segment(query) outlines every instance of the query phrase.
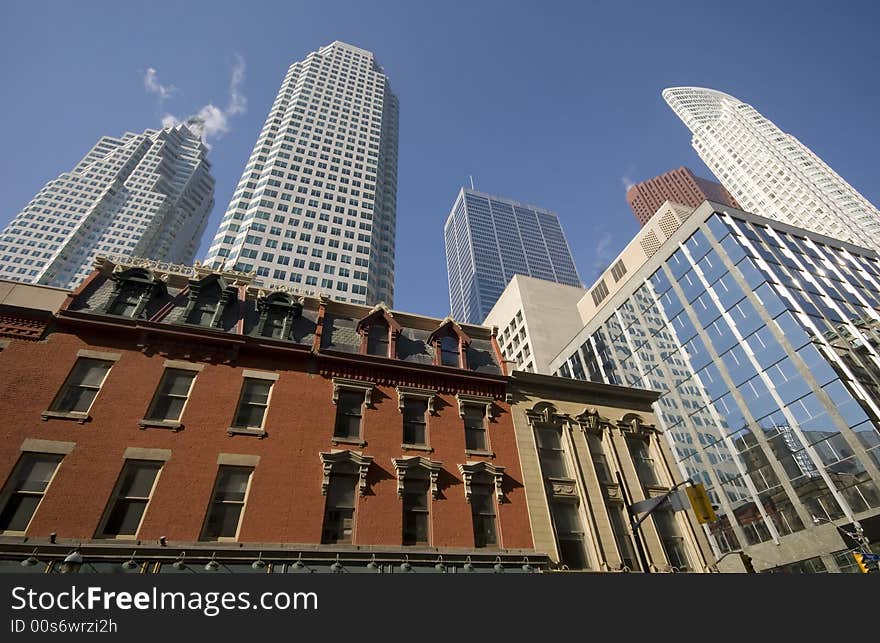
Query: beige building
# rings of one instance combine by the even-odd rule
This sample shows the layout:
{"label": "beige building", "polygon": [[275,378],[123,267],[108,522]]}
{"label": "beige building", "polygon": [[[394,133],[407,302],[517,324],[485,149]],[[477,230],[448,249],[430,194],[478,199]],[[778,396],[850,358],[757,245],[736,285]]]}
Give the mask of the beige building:
{"label": "beige building", "polygon": [[673,512],[667,502],[645,519],[635,533],[631,526],[630,505],[662,495],[681,481],[657,429],[651,405],[659,397],[657,392],[515,371],[511,378],[512,412],[535,548],[548,553],[561,569],[598,571],[701,572],[714,571],[709,546],[690,509]]}
{"label": "beige building", "polygon": [[586,289],[517,274],[513,277],[487,316],[482,325],[499,327],[498,341],[504,358],[515,364],[514,369],[530,372],[549,374],[548,365],[568,340],[581,330],[583,323],[578,313],[577,304],[586,293]]}

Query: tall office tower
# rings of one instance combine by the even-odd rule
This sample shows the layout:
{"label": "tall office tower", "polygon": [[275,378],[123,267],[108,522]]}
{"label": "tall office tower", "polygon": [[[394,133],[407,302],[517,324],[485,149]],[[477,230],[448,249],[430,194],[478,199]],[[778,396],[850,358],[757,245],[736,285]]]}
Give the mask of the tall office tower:
{"label": "tall office tower", "polygon": [[[654,406],[662,433],[675,455],[682,476],[704,484],[720,520],[704,525],[718,559],[744,548],[760,571],[854,571],[852,549],[880,539],[880,260],[874,251],[708,201],[685,217],[652,218],[611,266],[626,266],[619,280],[604,274],[578,305],[584,326],[551,362],[551,371],[566,376],[660,391],[661,396]],[[658,227],[666,240],[658,244]]]}
{"label": "tall office tower", "polygon": [[696,208],[704,201],[708,200],[738,208],[739,206],[723,186],[716,182],[698,177],[687,167],[682,167],[636,184],[629,188],[626,194],[626,199],[638,221],[643,226],[667,200]]}
{"label": "tall office tower", "polygon": [[519,274],[579,287],[581,282],[557,215],[551,211],[469,189],[462,188],[445,223],[444,230],[451,311],[454,318],[466,323],[480,323],[490,311],[513,276]]}
{"label": "tall office tower", "polygon": [[880,211],[796,138],[784,132],[749,105],[716,90],[690,87],[664,89],[662,96],[693,134],[692,145],[702,159],[744,210],[852,243],[880,250]]}
{"label": "tall office tower", "polygon": [[147,129],[142,134],[126,133],[121,138],[103,137],[73,169],[46,184],[0,234],[0,279],[74,288],[92,272],[96,255],[135,256],[182,264],[192,264],[213,204],[214,182],[202,140],[184,124],[158,130]]}
{"label": "tall office tower", "polygon": [[336,40],[290,66],[206,257],[206,264],[255,272],[262,285],[284,285],[306,294],[325,293],[338,300],[362,304],[393,303],[396,212],[398,124],[399,103],[384,72],[370,52]]}

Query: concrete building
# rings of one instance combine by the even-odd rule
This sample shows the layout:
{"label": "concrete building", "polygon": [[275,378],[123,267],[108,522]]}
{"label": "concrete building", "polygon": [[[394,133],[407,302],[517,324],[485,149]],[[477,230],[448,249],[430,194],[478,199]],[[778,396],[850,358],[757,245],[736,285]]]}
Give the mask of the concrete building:
{"label": "concrete building", "polygon": [[528,372],[550,374],[549,364],[568,340],[583,327],[576,305],[587,291],[581,288],[517,274],[513,276],[482,324],[500,328],[497,339],[504,359],[513,363],[512,368]]}
{"label": "concrete building", "polygon": [[672,511],[669,505],[662,505],[649,516],[635,533],[630,524],[630,505],[663,495],[681,479],[658,431],[651,405],[660,394],[654,392],[516,371],[510,379],[511,405],[535,547],[571,570],[654,572],[713,572],[714,558],[703,534],[690,511]]}
{"label": "concrete building", "polygon": [[480,323],[490,311],[513,276],[519,274],[579,287],[581,282],[557,215],[551,211],[471,189],[461,188],[445,224],[444,231],[451,311],[453,318],[471,323]]}
{"label": "concrete building", "polygon": [[336,40],[290,65],[205,259],[209,266],[256,273],[259,284],[291,287],[304,294],[324,293],[336,300],[370,305],[380,302],[393,306],[396,215],[398,124],[399,103],[384,72],[370,52]]}
{"label": "concrete building", "polygon": [[214,182],[206,156],[207,150],[198,136],[184,124],[160,130],[146,130],[141,134],[127,133],[120,137],[103,137],[72,170],[47,183],[0,234],[0,279],[68,288],[75,288],[92,272],[94,260],[99,254],[148,257],[162,261],[190,264],[193,260],[214,202]]}
{"label": "concrete building", "polygon": [[877,392],[880,341],[876,334],[880,311],[880,261],[876,252],[708,201],[685,218],[670,217],[667,238],[659,245],[651,238],[653,218],[621,255],[628,269],[623,278],[612,284],[603,278],[579,304],[585,326],[550,364],[553,371],[564,376],[657,390],[663,394],[654,404],[657,420],[683,476],[704,483],[721,519],[706,528],[717,558],[744,548],[759,571],[851,571],[855,567],[849,551],[868,540],[880,541],[880,402]]}
{"label": "concrete building", "polygon": [[795,137],[783,131],[751,106],[717,90],[693,87],[676,87],[663,90],[663,98],[692,133],[692,145],[704,162],[744,210],[762,216],[858,245],[880,250],[880,211]]}
{"label": "concrete building", "polygon": [[696,208],[704,201],[712,201],[738,208],[739,206],[723,186],[716,182],[698,177],[688,168],[683,166],[634,185],[627,190],[626,199],[642,227],[667,200]]}

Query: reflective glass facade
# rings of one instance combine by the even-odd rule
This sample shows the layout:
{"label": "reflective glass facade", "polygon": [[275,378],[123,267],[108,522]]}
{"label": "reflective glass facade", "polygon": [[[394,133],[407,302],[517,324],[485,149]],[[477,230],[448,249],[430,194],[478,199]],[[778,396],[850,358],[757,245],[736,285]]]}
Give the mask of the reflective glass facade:
{"label": "reflective glass facade", "polygon": [[880,264],[876,253],[735,211],[698,217],[697,213],[608,303],[551,365],[560,375],[663,391],[655,409],[682,473],[705,485],[721,519],[707,528],[717,554],[767,543],[789,544],[788,561],[768,560],[766,552],[755,549],[754,560],[766,569],[817,555],[831,572],[839,569],[831,548],[818,539],[785,539],[790,535],[820,528],[831,520],[841,525],[880,514],[880,406],[880,312]]}
{"label": "reflective glass facade", "polygon": [[513,276],[519,274],[579,287],[581,283],[568,245],[556,214],[550,211],[522,204],[515,201],[462,188],[444,227],[451,311],[456,320],[469,323],[482,323]]}

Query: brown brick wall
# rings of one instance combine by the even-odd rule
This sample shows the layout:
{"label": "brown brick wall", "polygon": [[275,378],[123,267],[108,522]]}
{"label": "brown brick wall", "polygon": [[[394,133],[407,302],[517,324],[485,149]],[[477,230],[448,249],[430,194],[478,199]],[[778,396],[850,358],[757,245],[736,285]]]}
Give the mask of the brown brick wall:
{"label": "brown brick wall", "polygon": [[[325,498],[321,493],[322,470],[318,452],[345,447],[331,443],[335,415],[330,378],[307,370],[316,358],[291,352],[243,349],[234,365],[207,363],[198,374],[183,416],[184,430],[177,432],[159,428],[140,429],[138,425],[153,396],[167,359],[181,359],[181,355],[146,354],[136,349],[134,336],[90,329],[55,333],[40,343],[13,340],[0,356],[0,480],[5,482],[20,456],[21,443],[27,438],[76,442],[76,448],[65,457],[27,532],[42,538],[55,531],[59,538],[89,539],[94,536],[122,466],[126,447],[171,449],[172,455],[162,470],[138,537],[145,540],[194,541],[199,537],[215,479],[219,452],[259,456],[240,530],[241,542],[286,543],[320,543]],[[394,386],[380,385],[373,394],[374,408],[364,410],[364,447],[350,447],[374,458],[366,496],[358,499],[354,545],[400,545],[402,516],[392,458],[421,454],[444,463],[439,480],[441,498],[430,503],[433,547],[473,548],[470,512],[457,464],[466,462],[463,425],[453,393],[440,393],[428,430],[433,453],[401,452],[402,422]],[[506,467],[506,501],[499,508],[499,532],[503,548],[532,548],[532,542],[509,406],[502,401],[495,401],[496,419],[489,424],[489,442],[496,455],[492,462]],[[83,424],[65,419],[40,419],[71,370],[80,348],[121,353],[90,410],[91,420]],[[244,368],[278,372],[264,426],[267,438],[227,434],[238,401]]]}

